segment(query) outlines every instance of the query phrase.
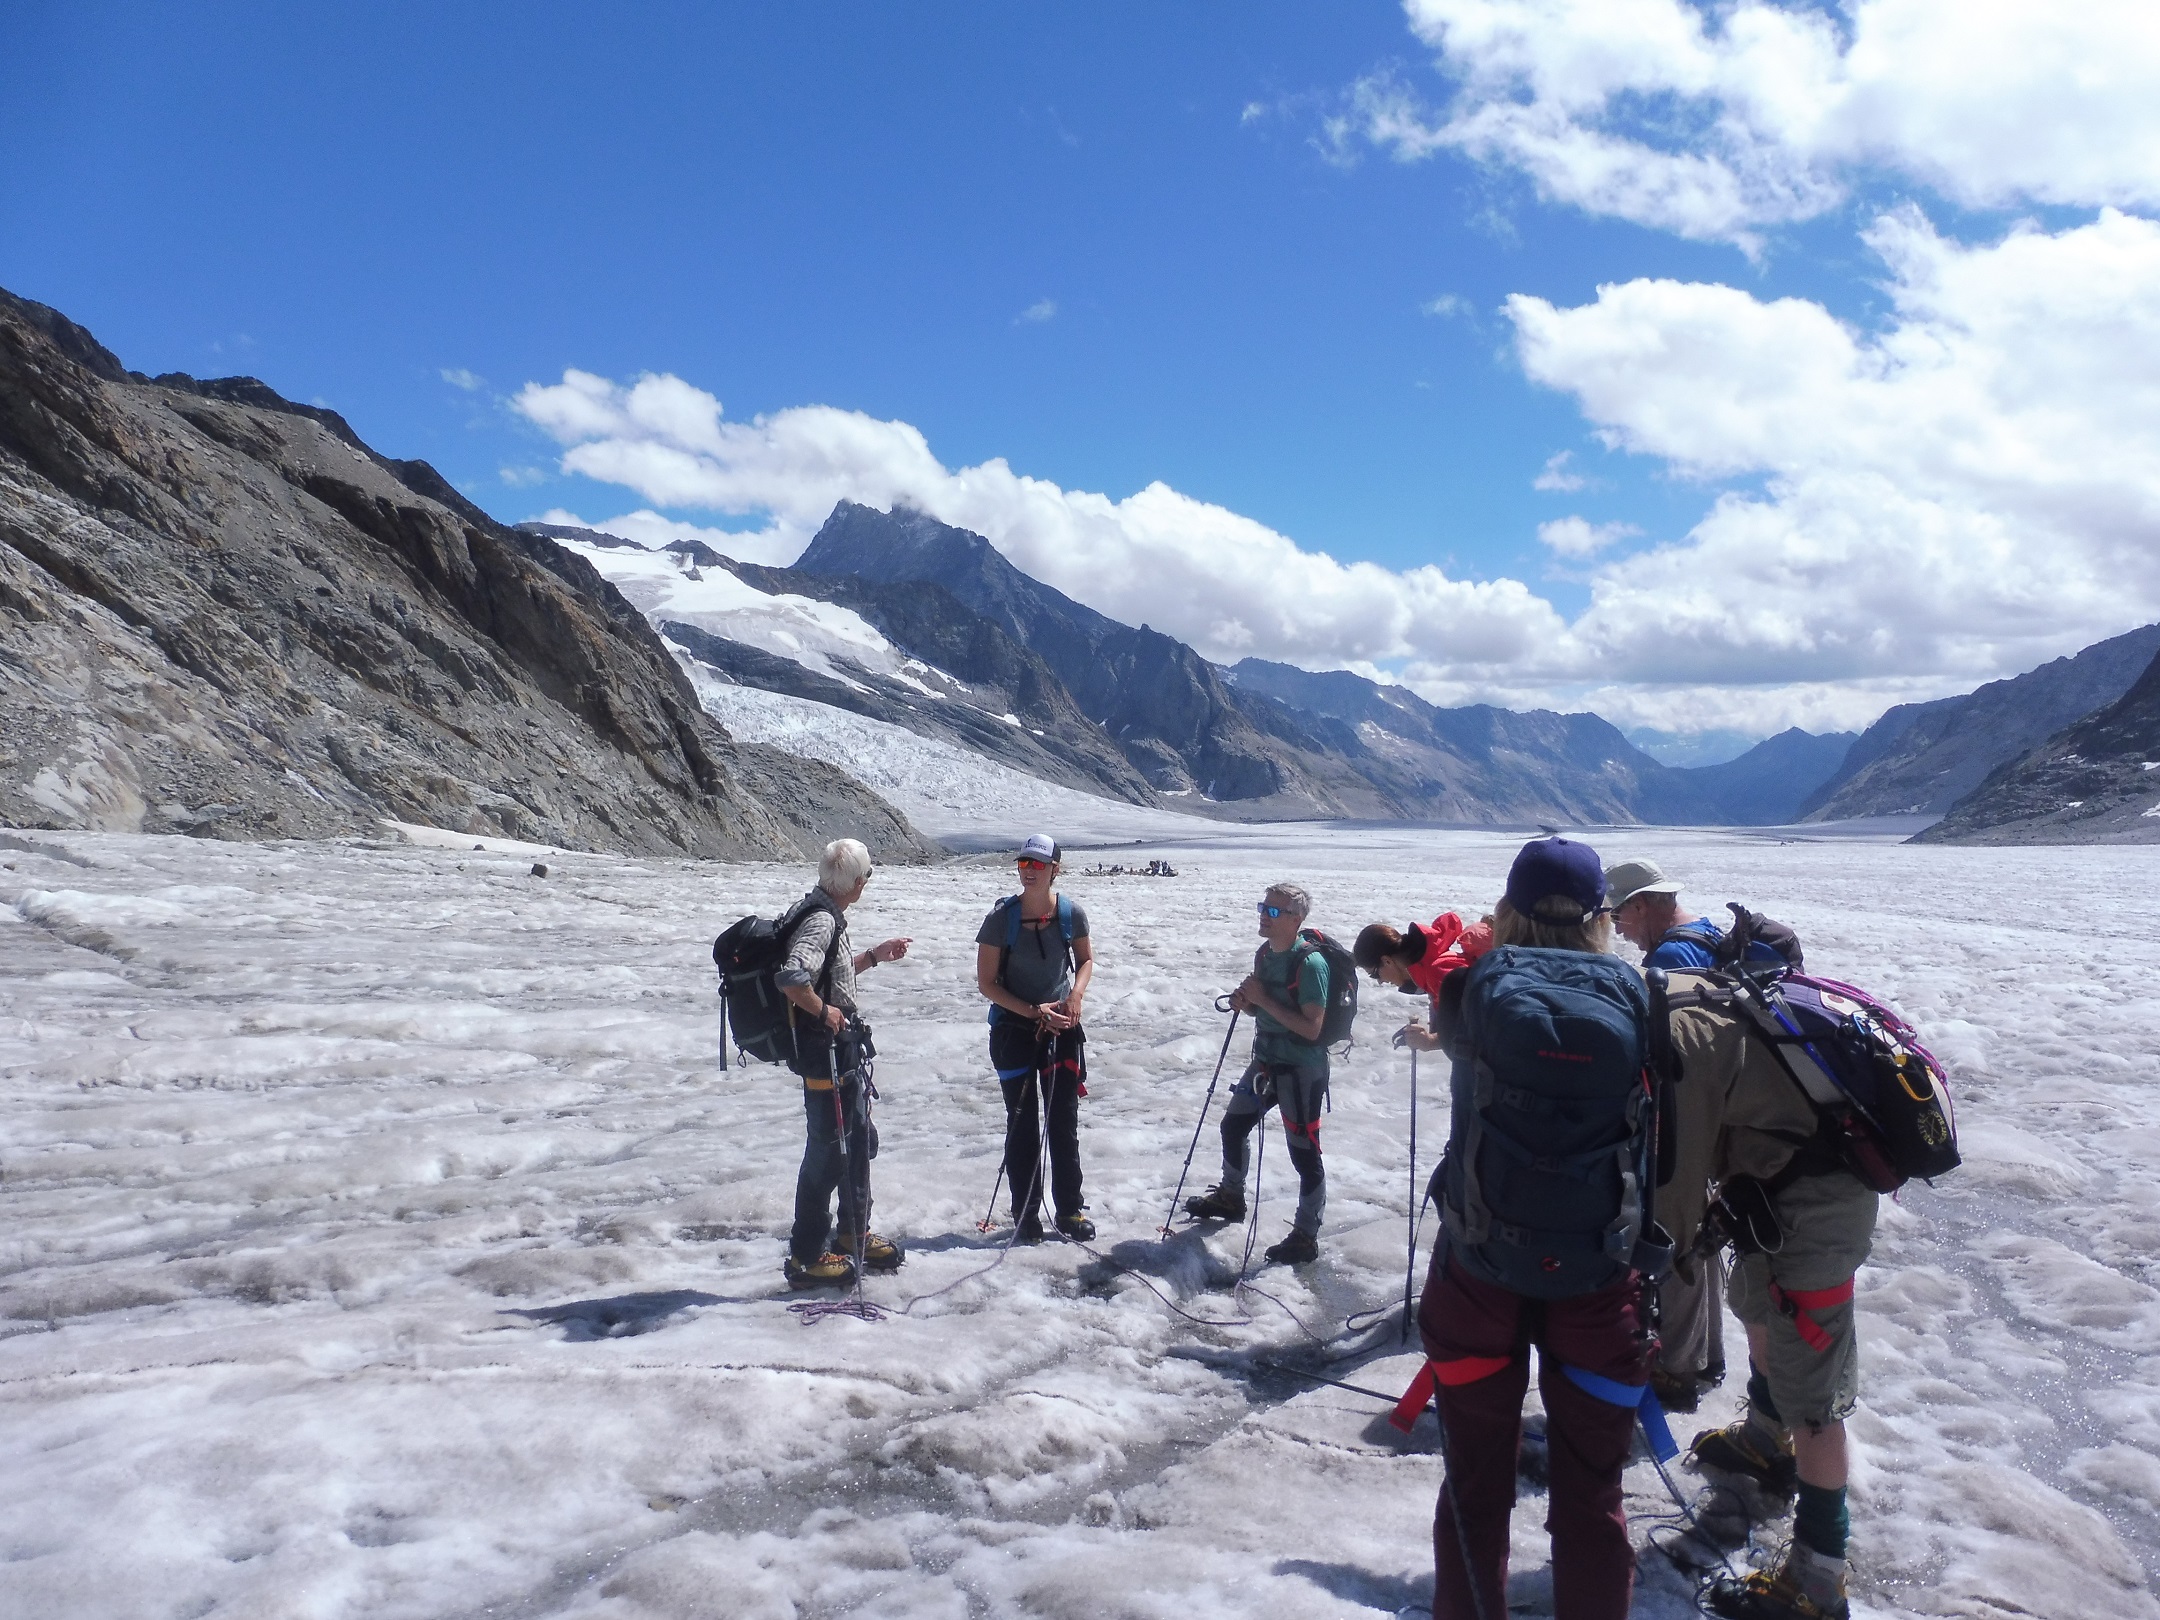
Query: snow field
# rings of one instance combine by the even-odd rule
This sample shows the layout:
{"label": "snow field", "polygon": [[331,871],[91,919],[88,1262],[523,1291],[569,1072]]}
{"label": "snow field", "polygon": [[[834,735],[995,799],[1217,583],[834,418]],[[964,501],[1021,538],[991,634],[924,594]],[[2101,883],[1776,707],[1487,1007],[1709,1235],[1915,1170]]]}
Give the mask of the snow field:
{"label": "snow field", "polygon": [[[1323,1131],[1331,1185],[1322,1264],[1233,1295],[1244,1230],[1155,1237],[1227,1024],[1210,1007],[1250,957],[1253,899],[1277,876],[1303,881],[1330,931],[1491,903],[1519,837],[1410,830],[1219,827],[1089,802],[1101,836],[1147,834],[1183,877],[1065,880],[1093,917],[1099,959],[1081,1140],[1101,1255],[1139,1270],[1185,1312],[1075,1245],[1000,1252],[979,1233],[1004,1125],[972,982],[973,928],[1010,878],[994,858],[878,872],[852,921],[856,944],[912,934],[914,952],[862,983],[881,1053],[876,1225],[910,1245],[906,1268],[867,1287],[888,1320],[799,1323],[777,1273],[802,1137],[802,1092],[777,1068],[715,1070],[710,937],[729,919],[791,900],[810,880],[794,870],[562,855],[539,880],[524,857],[397,846],[240,846],[145,838],[6,834],[0,857],[0,1613],[123,1616],[1338,1616],[1429,1605],[1435,1459],[1429,1418],[1405,1446],[1376,1402],[1261,1368],[1290,1362],[1393,1395],[1414,1370],[1392,1327],[1343,1336],[1348,1316],[1401,1299],[1409,1072],[1383,1036],[1416,1003],[1372,990]],[[1897,998],[1957,1078],[1966,1168],[1889,1206],[1860,1294],[1865,1365],[1853,1513],[1861,1613],[2153,1616],[2146,1566],[2160,1551],[2160,1187],[2150,850],[1950,850],[1668,831],[1589,835],[1607,857],[1652,854],[1703,900],[1746,898],[1799,927],[1814,966]],[[1515,1612],[1549,1611],[1541,1499],[1526,1490],[1516,1521]],[[1271,1125],[1258,1243],[1285,1231],[1294,1181]],[[1686,1615],[1691,1582],[1647,1554],[1637,1614]],[[1423,1066],[1420,1172],[1444,1138],[1444,1075]],[[1629,1475],[1640,1540],[1665,1499],[1646,1463]],[[1213,1180],[1216,1099],[1191,1186]]]}

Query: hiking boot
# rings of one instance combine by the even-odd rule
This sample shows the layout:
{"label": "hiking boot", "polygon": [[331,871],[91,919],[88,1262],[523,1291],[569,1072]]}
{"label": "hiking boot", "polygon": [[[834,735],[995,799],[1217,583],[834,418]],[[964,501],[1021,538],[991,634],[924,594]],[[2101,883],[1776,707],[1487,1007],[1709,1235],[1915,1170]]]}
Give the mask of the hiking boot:
{"label": "hiking boot", "polygon": [[790,1254],[785,1260],[783,1270],[788,1286],[793,1290],[800,1291],[826,1287],[847,1287],[856,1280],[855,1262],[846,1255],[828,1252],[806,1264]]}
{"label": "hiking boot", "polygon": [[1789,1441],[1776,1440],[1766,1445],[1766,1432],[1744,1419],[1720,1429],[1700,1431],[1690,1448],[1689,1457],[1699,1468],[1748,1478],[1772,1495],[1791,1496],[1797,1488],[1797,1466]]}
{"label": "hiking boot", "polygon": [[1287,1238],[1265,1250],[1265,1261],[1270,1264],[1306,1264],[1318,1260],[1318,1249],[1315,1235],[1294,1227]]}
{"label": "hiking boot", "polygon": [[861,1255],[864,1269],[871,1272],[882,1273],[898,1270],[904,1259],[904,1251],[898,1244],[872,1231],[859,1240],[852,1234],[840,1233],[834,1238],[834,1248],[847,1256]]}
{"label": "hiking boot", "polygon": [[1186,1202],[1187,1213],[1197,1219],[1231,1221],[1243,1221],[1246,1217],[1246,1208],[1242,1188],[1225,1188],[1218,1185],[1209,1189],[1205,1194],[1189,1198]]}
{"label": "hiking boot", "polygon": [[1844,1588],[1844,1563],[1794,1542],[1776,1570],[1755,1570],[1744,1576],[1720,1575],[1705,1589],[1704,1600],[1710,1612],[1727,1620],[1849,1620],[1850,1611]]}
{"label": "hiking boot", "polygon": [[1038,1215],[1031,1214],[1019,1221],[1013,1241],[1018,1244],[1032,1246],[1041,1244],[1045,1238],[1045,1230]]}
{"label": "hiking boot", "polygon": [[1092,1242],[1096,1236],[1096,1226],[1083,1210],[1057,1216],[1055,1222],[1056,1229],[1067,1238],[1077,1242]]}
{"label": "hiking boot", "polygon": [[1706,1382],[1694,1375],[1653,1370],[1649,1378],[1649,1384],[1663,1410],[1668,1413],[1692,1413],[1697,1410]]}

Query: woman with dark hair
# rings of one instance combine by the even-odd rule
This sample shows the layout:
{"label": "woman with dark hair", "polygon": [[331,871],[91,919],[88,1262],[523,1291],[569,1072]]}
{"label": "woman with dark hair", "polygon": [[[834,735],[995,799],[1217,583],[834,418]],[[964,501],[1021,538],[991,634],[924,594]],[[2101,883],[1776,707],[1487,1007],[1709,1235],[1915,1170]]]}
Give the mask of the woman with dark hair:
{"label": "woman with dark hair", "polygon": [[[1489,916],[1478,923],[1466,926],[1458,914],[1446,911],[1427,926],[1413,924],[1403,932],[1384,922],[1367,925],[1358,935],[1351,952],[1358,967],[1378,981],[1409,993],[1420,993],[1437,998],[1446,979],[1470,965],[1492,945],[1494,919]],[[1436,1050],[1442,1043],[1425,1025],[1414,1019],[1397,1032],[1400,1043],[1416,1050]]]}

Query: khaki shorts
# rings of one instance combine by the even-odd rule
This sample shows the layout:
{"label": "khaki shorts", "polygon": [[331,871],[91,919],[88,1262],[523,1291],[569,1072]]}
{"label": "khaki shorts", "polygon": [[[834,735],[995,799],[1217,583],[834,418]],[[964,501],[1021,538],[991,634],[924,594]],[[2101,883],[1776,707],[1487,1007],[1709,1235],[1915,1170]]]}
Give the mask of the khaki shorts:
{"label": "khaki shorts", "polygon": [[1812,1349],[1771,1298],[1771,1282],[1793,1292],[1833,1287],[1852,1277],[1869,1255],[1879,1197],[1847,1173],[1803,1177],[1771,1198],[1785,1239],[1779,1252],[1736,1258],[1728,1285],[1727,1301],[1741,1323],[1767,1328],[1768,1364],[1762,1368],[1781,1419],[1790,1427],[1818,1428],[1847,1418],[1856,1405],[1859,1365],[1854,1303],[1850,1302],[1806,1313],[1831,1341],[1823,1350]]}

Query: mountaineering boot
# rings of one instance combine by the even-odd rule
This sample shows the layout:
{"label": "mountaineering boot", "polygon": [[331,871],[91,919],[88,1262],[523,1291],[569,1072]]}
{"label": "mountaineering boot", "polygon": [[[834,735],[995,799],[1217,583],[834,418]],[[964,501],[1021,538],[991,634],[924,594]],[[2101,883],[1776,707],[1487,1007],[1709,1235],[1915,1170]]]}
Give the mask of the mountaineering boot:
{"label": "mountaineering boot", "polygon": [[1200,1219],[1231,1221],[1241,1221],[1247,1216],[1242,1187],[1225,1188],[1218,1185],[1209,1189],[1205,1194],[1186,1199],[1186,1209],[1188,1214]]}
{"label": "mountaineering boot", "polygon": [[1710,1583],[1703,1597],[1710,1612],[1727,1620],[1849,1620],[1850,1611],[1845,1592],[1845,1563],[1795,1541],[1788,1546],[1784,1559],[1775,1570],[1756,1570],[1741,1578],[1723,1574]]}
{"label": "mountaineering boot", "polygon": [[1797,1487],[1797,1467],[1790,1442],[1745,1419],[1719,1429],[1698,1432],[1688,1456],[1699,1468],[1748,1478],[1770,1494],[1790,1497]]}
{"label": "mountaineering boot", "polygon": [[1019,1222],[1013,1241],[1018,1244],[1031,1246],[1040,1244],[1044,1241],[1045,1231],[1038,1214],[1030,1214]]}
{"label": "mountaineering boot", "polygon": [[1265,1250],[1265,1261],[1270,1264],[1304,1264],[1316,1261],[1319,1256],[1315,1234],[1294,1227],[1287,1238]]}
{"label": "mountaineering boot", "polygon": [[1055,1225],[1060,1233],[1069,1239],[1079,1242],[1090,1242],[1096,1237],[1096,1227],[1084,1211],[1074,1211],[1056,1216]]}
{"label": "mountaineering boot", "polygon": [[1665,1412],[1687,1414],[1697,1411],[1702,1393],[1708,1385],[1694,1374],[1653,1370],[1649,1377],[1649,1384]]}
{"label": "mountaineering boot", "polygon": [[790,1254],[784,1262],[783,1271],[789,1288],[798,1291],[827,1287],[847,1287],[856,1280],[855,1261],[845,1255],[828,1252],[806,1265]]}
{"label": "mountaineering boot", "polygon": [[834,1249],[849,1257],[861,1253],[864,1270],[882,1273],[898,1270],[904,1259],[904,1251],[898,1244],[872,1231],[858,1240],[855,1235],[843,1232],[836,1235],[833,1241]]}

